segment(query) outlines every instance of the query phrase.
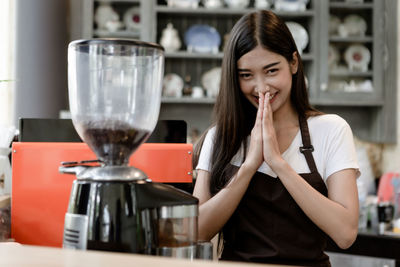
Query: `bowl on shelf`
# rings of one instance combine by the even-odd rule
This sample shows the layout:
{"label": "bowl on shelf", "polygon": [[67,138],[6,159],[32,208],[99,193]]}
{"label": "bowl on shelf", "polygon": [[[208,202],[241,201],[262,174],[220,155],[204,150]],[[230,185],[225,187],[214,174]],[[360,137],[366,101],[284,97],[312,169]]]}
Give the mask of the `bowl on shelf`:
{"label": "bowl on shelf", "polygon": [[169,73],[164,76],[163,81],[162,91],[162,95],[166,97],[175,97],[177,98],[182,97],[182,91],[184,86],[184,82],[182,78],[178,75],[174,73]]}
{"label": "bowl on shelf", "polygon": [[361,37],[365,36],[367,29],[367,24],[364,18],[360,16],[355,14],[352,14],[347,16],[343,19],[343,23],[341,23],[338,27],[338,32],[341,37],[357,36]]}
{"label": "bowl on shelf", "polygon": [[199,5],[200,0],[167,0],[167,3],[169,7],[186,8],[194,8],[194,9],[198,7]]}
{"label": "bowl on shelf", "polygon": [[309,1],[310,0],[275,0],[274,7],[275,10],[278,11],[287,11],[291,12],[304,11],[306,10],[306,6]]}
{"label": "bowl on shelf", "polygon": [[224,6],[223,0],[202,0],[202,3],[205,8],[209,9],[213,9],[225,7]]}
{"label": "bowl on shelf", "polygon": [[119,21],[119,16],[118,14],[111,5],[110,3],[105,2],[101,2],[99,6],[96,9],[94,15],[94,20],[96,23],[98,29],[101,30],[109,30],[109,28],[114,28],[111,26],[107,26],[107,24],[109,25]]}
{"label": "bowl on shelf", "polygon": [[255,0],[254,5],[255,8],[258,9],[270,9],[272,2],[272,0]]}
{"label": "bowl on shelf", "polygon": [[226,5],[230,8],[236,8],[234,9],[243,8],[247,8],[249,6],[250,2],[249,0],[225,0]]}
{"label": "bowl on shelf", "polygon": [[290,21],[286,22],[286,24],[288,27],[294,39],[298,50],[300,54],[301,55],[303,51],[307,46],[309,41],[309,38],[307,30],[300,24],[296,22]]}

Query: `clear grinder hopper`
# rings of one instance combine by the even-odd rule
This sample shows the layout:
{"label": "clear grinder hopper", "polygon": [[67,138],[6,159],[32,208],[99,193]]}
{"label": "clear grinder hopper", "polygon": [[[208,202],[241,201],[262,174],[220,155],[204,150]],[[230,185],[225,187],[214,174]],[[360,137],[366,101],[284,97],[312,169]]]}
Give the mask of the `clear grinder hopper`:
{"label": "clear grinder hopper", "polygon": [[148,138],[157,123],[160,107],[164,60],[163,48],[156,44],[129,40],[109,39],[75,40],[69,45],[68,56],[68,72],[70,109],[73,123],[79,135],[97,155],[101,165],[96,167],[76,166],[69,168],[62,167],[61,171],[76,174],[77,178],[73,183],[68,210],[65,218],[63,246],[68,248],[89,249],[164,255],[188,258],[195,257],[197,242],[197,230],[198,200],[191,195],[164,184],[152,183],[142,171],[128,165],[130,155]]}

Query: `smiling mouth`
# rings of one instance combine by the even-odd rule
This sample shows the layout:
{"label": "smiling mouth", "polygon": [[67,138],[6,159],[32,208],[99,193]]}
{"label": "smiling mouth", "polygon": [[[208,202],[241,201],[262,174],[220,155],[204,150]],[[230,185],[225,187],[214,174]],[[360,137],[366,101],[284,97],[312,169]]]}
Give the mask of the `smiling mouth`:
{"label": "smiling mouth", "polygon": [[275,94],[271,94],[269,97],[269,100],[272,100],[274,98],[277,93],[273,93]]}
{"label": "smiling mouth", "polygon": [[[271,100],[277,95],[277,91],[276,93],[272,94],[269,96],[269,100]],[[259,97],[258,96],[254,96],[254,97],[258,104],[259,100]]]}

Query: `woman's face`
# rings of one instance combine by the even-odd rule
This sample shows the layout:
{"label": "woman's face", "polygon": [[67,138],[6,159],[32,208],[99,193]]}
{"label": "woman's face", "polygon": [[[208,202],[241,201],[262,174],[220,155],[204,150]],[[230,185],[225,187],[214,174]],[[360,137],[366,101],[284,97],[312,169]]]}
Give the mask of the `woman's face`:
{"label": "woman's face", "polygon": [[240,87],[246,98],[256,107],[258,107],[258,93],[260,92],[264,94],[268,91],[270,92],[270,102],[273,112],[274,112],[283,107],[290,107],[290,94],[292,83],[292,75],[297,72],[298,61],[295,51],[293,58],[295,59],[291,62],[289,62],[282,56],[272,52],[258,45],[256,48],[245,54],[238,60],[237,65],[238,74]]}

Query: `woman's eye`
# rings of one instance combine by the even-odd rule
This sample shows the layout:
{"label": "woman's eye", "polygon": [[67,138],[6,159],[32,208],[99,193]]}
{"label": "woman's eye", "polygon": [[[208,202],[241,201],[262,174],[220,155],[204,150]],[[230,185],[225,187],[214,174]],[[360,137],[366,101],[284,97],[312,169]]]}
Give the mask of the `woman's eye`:
{"label": "woman's eye", "polygon": [[247,73],[240,73],[239,76],[240,78],[244,78],[245,79],[251,77],[251,74]]}
{"label": "woman's eye", "polygon": [[276,68],[272,69],[267,70],[267,72],[268,74],[272,74],[278,71],[278,69]]}

